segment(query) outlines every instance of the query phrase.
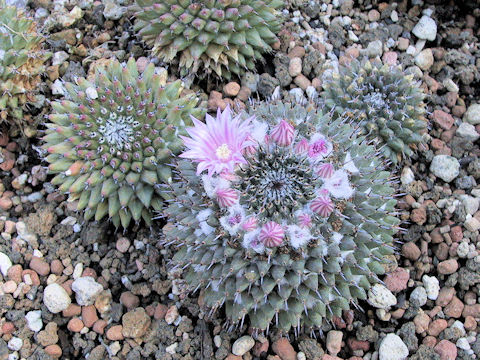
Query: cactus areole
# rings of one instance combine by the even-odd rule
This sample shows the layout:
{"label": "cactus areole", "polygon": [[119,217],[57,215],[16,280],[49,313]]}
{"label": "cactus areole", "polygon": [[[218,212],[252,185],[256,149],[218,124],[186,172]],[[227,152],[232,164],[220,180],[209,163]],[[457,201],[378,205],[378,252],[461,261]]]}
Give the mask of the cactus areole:
{"label": "cactus areole", "polygon": [[132,219],[138,221],[143,218],[147,225],[151,223],[152,212],[161,210],[163,201],[169,197],[162,184],[170,182],[172,177],[171,157],[180,153],[184,147],[179,135],[186,135],[185,126],[191,124],[190,115],[201,116],[202,110],[195,107],[197,102],[195,94],[180,96],[183,87],[180,81],[166,84],[166,77],[156,73],[153,64],[148,65],[144,72],[140,74],[134,60],[130,59],[125,66],[113,60],[103,69],[98,69],[92,82],[82,78],[77,80],[77,84],[66,83],[70,99],[52,103],[54,112],[48,118],[44,149],[49,153],[46,159],[50,164],[49,171],[55,175],[51,183],[59,186],[59,191],[69,194],[69,201],[76,201],[78,210],[84,210],[85,218],[99,220],[108,216],[116,226],[127,227]]}
{"label": "cactus areole", "polygon": [[384,170],[378,152],[353,125],[355,120],[348,117],[332,118],[311,107],[286,105],[281,103],[259,103],[247,112],[234,118],[228,108],[214,118],[207,115],[206,123],[195,122],[184,139],[187,148],[178,164],[178,180],[171,183],[174,199],[164,211],[169,222],[164,228],[166,242],[178,249],[171,264],[186,270],[185,278],[191,289],[204,291],[205,304],[213,311],[224,305],[231,328],[244,325],[246,318],[256,331],[264,332],[273,326],[283,331],[307,329],[313,331],[321,326],[324,319],[330,319],[366,298],[366,292],[384,271],[385,256],[393,253],[392,241],[399,221],[395,216],[395,201],[390,183],[390,173]]}

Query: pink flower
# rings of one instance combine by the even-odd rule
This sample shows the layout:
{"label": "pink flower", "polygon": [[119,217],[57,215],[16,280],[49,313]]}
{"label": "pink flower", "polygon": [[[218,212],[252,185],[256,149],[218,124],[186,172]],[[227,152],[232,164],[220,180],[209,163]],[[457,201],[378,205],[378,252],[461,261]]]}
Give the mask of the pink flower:
{"label": "pink flower", "polygon": [[194,126],[186,129],[190,137],[181,136],[187,149],[180,157],[191,159],[196,162],[198,162],[197,175],[208,169],[208,176],[227,170],[233,174],[236,164],[246,163],[242,153],[245,148],[253,143],[246,139],[251,129],[250,123],[253,117],[243,121],[239,116],[232,118],[230,108],[227,106],[223,112],[218,110],[216,118],[206,115],[206,124],[192,117]]}
{"label": "pink flower", "polygon": [[308,156],[314,160],[320,160],[329,155],[333,149],[332,143],[327,140],[322,134],[318,134],[313,135],[310,142],[308,150]]}
{"label": "pink flower", "polygon": [[333,175],[334,171],[334,168],[332,164],[330,163],[323,163],[318,167],[317,174],[322,178],[329,178]]}
{"label": "pink flower", "polygon": [[258,145],[257,144],[251,135],[249,134],[247,137],[247,141],[250,141],[251,143],[251,144],[245,147],[243,153],[246,155],[253,155],[256,153]]}
{"label": "pink flower", "polygon": [[288,146],[292,143],[294,136],[294,128],[289,122],[284,119],[282,119],[276,127],[272,131],[270,135],[272,141],[276,143],[280,146]]}
{"label": "pink flower", "polygon": [[257,228],[257,219],[253,216],[251,216],[244,221],[242,225],[242,229],[248,232],[253,230]]}
{"label": "pink flower", "polygon": [[332,212],[334,208],[334,205],[331,199],[326,195],[320,195],[320,196],[313,200],[310,206],[311,210],[323,217],[328,217]]}
{"label": "pink flower", "polygon": [[301,154],[307,152],[309,148],[309,146],[308,142],[305,138],[301,140],[295,145],[295,151],[297,154]]}
{"label": "pink flower", "polygon": [[325,190],[335,198],[346,199],[350,198],[353,195],[354,191],[349,182],[348,173],[344,170],[338,170],[329,178],[324,180],[324,184],[323,185],[322,190]]}
{"label": "pink flower", "polygon": [[219,189],[216,191],[216,195],[219,206],[224,208],[232,206],[236,201],[238,198],[238,196],[235,190],[228,188],[226,189]]}
{"label": "pink flower", "polygon": [[312,220],[310,215],[306,213],[301,213],[303,214],[298,215],[298,223],[300,227],[306,228],[310,228],[312,225]]}
{"label": "pink flower", "polygon": [[284,236],[284,231],[282,227],[277,222],[270,221],[263,226],[260,232],[259,238],[265,246],[270,247],[274,247],[279,246],[282,244]]}

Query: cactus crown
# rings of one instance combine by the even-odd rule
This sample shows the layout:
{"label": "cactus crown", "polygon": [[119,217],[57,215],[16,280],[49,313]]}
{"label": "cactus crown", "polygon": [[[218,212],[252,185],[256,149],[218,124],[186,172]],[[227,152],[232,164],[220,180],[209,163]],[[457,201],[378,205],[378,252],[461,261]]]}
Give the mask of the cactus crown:
{"label": "cactus crown", "polygon": [[353,60],[348,66],[340,66],[339,73],[335,73],[324,84],[325,90],[322,95],[324,101],[328,108],[334,109],[339,115],[345,112],[356,112],[359,120],[368,136],[377,139],[380,144],[384,145],[382,153],[396,163],[403,154],[409,156],[413,153],[410,145],[422,142],[421,132],[426,128],[424,93],[413,81],[413,75],[405,75],[400,68],[383,64],[377,61],[362,61]]}
{"label": "cactus crown", "polygon": [[171,0],[160,2],[153,0],[136,0],[134,8],[136,19],[135,28],[149,46],[153,46],[153,52],[163,60],[167,62],[177,61],[182,75],[189,73],[196,74],[200,68],[199,76],[213,73],[220,77],[230,78],[231,73],[241,74],[246,70],[254,70],[256,60],[263,60],[262,53],[271,51],[271,45],[278,40],[275,34],[280,28],[279,15],[276,10],[284,3],[278,0],[200,0],[196,1],[186,0]]}
{"label": "cactus crown", "polygon": [[55,113],[49,116],[44,147],[50,154],[46,159],[50,164],[50,172],[56,174],[52,181],[62,192],[70,194],[70,200],[78,200],[78,210],[85,210],[85,218],[99,220],[105,216],[109,217],[116,226],[128,227],[131,219],[138,221],[143,218],[148,225],[151,221],[151,210],[161,210],[163,199],[167,197],[160,184],[171,181],[171,168],[169,162],[172,155],[179,154],[183,146],[178,134],[185,134],[184,126],[191,124],[190,115],[200,116],[203,112],[195,107],[197,100],[195,95],[180,96],[183,84],[179,81],[166,84],[166,73],[156,73],[152,63],[140,74],[133,58],[124,66],[117,61],[111,61],[104,69],[98,68],[92,82],[82,78],[77,80],[77,84],[66,83],[70,99],[52,103]]}
{"label": "cactus crown", "polygon": [[37,31],[36,23],[25,17],[25,14],[13,6],[7,6],[3,0],[0,0],[0,122],[6,121],[9,114],[17,124],[22,125],[23,117],[22,106],[29,102],[35,101],[35,93],[38,86],[41,81],[40,74],[44,72],[44,62],[52,55],[42,50],[43,37]]}
{"label": "cactus crown", "polygon": [[[166,242],[175,244],[180,250],[173,258],[174,265],[188,270],[185,277],[192,289],[203,289],[206,305],[213,309],[226,305],[226,314],[232,326],[241,326],[248,317],[251,326],[261,332],[268,330],[271,324],[286,332],[293,328],[317,329],[325,318],[329,319],[356,304],[357,300],[366,298],[366,292],[384,271],[385,256],[393,253],[392,240],[399,222],[393,213],[396,202],[393,198],[389,172],[385,171],[376,151],[351,124],[355,120],[345,117],[332,118],[310,107],[269,103],[256,106],[250,112],[251,117],[241,122],[231,118],[227,111],[214,118],[207,117],[207,124],[195,123],[195,129],[188,129],[191,138],[185,140],[188,151],[181,155],[198,163],[196,172],[192,161],[179,161],[179,181],[170,184],[176,200],[168,205],[164,214],[172,221],[164,227]],[[202,176],[202,169],[217,169]],[[217,141],[206,141],[206,133]],[[232,162],[234,171],[228,171]]]}

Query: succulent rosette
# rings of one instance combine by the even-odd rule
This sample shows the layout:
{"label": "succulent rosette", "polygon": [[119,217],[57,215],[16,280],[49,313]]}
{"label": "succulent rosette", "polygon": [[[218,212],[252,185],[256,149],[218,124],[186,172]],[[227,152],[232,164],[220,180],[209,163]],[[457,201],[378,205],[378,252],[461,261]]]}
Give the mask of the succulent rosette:
{"label": "succulent rosette", "polygon": [[194,128],[186,128],[189,136],[184,138],[187,149],[178,164],[179,181],[171,183],[175,200],[170,203],[165,212],[170,221],[164,228],[166,242],[175,244],[178,249],[172,263],[187,270],[185,277],[192,289],[202,289],[205,293],[205,304],[213,310],[225,305],[227,316],[232,326],[243,324],[248,316],[251,327],[262,333],[273,325],[284,331],[303,327],[313,330],[321,326],[324,318],[330,319],[366,298],[366,292],[384,271],[385,256],[393,253],[392,241],[399,221],[394,215],[395,200],[390,182],[390,173],[384,170],[376,149],[361,136],[357,137],[358,130],[349,124],[354,120],[347,118],[333,119],[310,107],[285,105],[280,103],[259,103],[248,112],[233,117],[228,108],[215,117],[207,116],[205,124],[195,120]]}
{"label": "succulent rosette", "polygon": [[381,145],[383,154],[396,164],[404,156],[411,156],[415,145],[423,141],[422,132],[427,128],[427,121],[424,117],[425,111],[424,93],[417,83],[413,81],[413,74],[407,75],[398,67],[384,64],[379,61],[365,61],[352,60],[349,64],[340,66],[339,71],[332,73],[331,77],[327,78],[324,85],[325,91],[321,94],[326,107],[341,115],[346,112],[355,112],[358,123],[362,125],[362,130]]}

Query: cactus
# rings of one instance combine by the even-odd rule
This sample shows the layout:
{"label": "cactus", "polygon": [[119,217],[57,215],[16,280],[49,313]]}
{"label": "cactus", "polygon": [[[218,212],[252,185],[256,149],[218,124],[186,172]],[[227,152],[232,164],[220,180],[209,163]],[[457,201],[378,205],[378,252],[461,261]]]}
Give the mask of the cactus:
{"label": "cactus", "polygon": [[362,61],[353,60],[349,65],[340,66],[338,73],[334,73],[324,84],[325,91],[321,94],[327,107],[333,109],[339,114],[350,111],[356,112],[359,120],[368,136],[376,139],[381,145],[386,144],[383,148],[384,155],[389,158],[396,164],[402,155],[411,156],[413,152],[410,146],[422,142],[422,131],[427,127],[427,122],[424,116],[425,111],[424,94],[417,84],[413,82],[413,75],[405,75],[400,68],[378,62]]}
{"label": "cactus", "polygon": [[36,22],[26,17],[24,13],[13,6],[6,6],[5,1],[0,0],[0,123],[10,119],[23,128],[23,107],[30,102],[36,102],[36,93],[41,80],[41,73],[45,71],[44,63],[52,54],[41,49],[44,38],[38,32]]}
{"label": "cactus", "polygon": [[108,215],[117,228],[120,224],[126,229],[132,219],[137,222],[142,218],[147,224],[151,223],[152,210],[159,211],[168,195],[161,184],[171,182],[172,172],[170,163],[171,155],[178,155],[184,146],[178,135],[185,134],[185,125],[191,124],[190,115],[201,116],[203,111],[196,107],[197,101],[195,94],[180,96],[182,89],[181,81],[166,84],[166,77],[156,74],[154,64],[149,64],[140,75],[134,59],[130,59],[123,67],[118,61],[111,61],[107,66],[96,70],[94,81],[90,82],[83,78],[77,80],[77,85],[70,83],[65,84],[71,99],[51,103],[55,113],[49,115],[44,147],[48,152],[49,171],[57,175],[51,181],[64,193],[68,193],[70,201],[78,200],[78,210],[84,210],[85,219],[93,218],[97,221]]}
{"label": "cactus", "polygon": [[293,328],[314,331],[320,327],[324,319],[331,319],[367,297],[366,291],[379,280],[378,275],[383,274],[386,256],[394,253],[393,240],[399,221],[394,213],[396,202],[389,172],[384,170],[384,160],[364,136],[358,136],[358,127],[351,126],[356,120],[345,116],[334,119],[311,106],[287,105],[280,103],[262,103],[253,106],[247,119],[247,114],[232,119],[228,109],[214,118],[207,116],[206,124],[195,122],[195,128],[187,128],[190,137],[185,138],[186,151],[177,165],[179,179],[170,185],[175,200],[168,204],[163,214],[171,221],[164,226],[165,243],[174,245],[177,252],[172,259],[173,268],[186,269],[185,279],[191,290],[204,290],[205,304],[214,311],[224,305],[230,328],[243,325],[248,317],[251,327],[262,333],[273,326],[284,332]]}
{"label": "cactus", "polygon": [[162,2],[151,0],[136,0],[133,10],[136,18],[135,27],[146,43],[153,48],[153,53],[162,60],[169,63],[174,61],[178,64],[182,76],[189,74],[196,74],[201,77],[213,73],[220,77],[230,78],[232,73],[240,75],[247,70],[255,70],[255,61],[263,61],[263,53],[271,51],[271,45],[278,40],[275,34],[280,30],[280,14],[275,10],[284,4],[280,0],[205,0],[201,1],[179,0],[169,0]]}

